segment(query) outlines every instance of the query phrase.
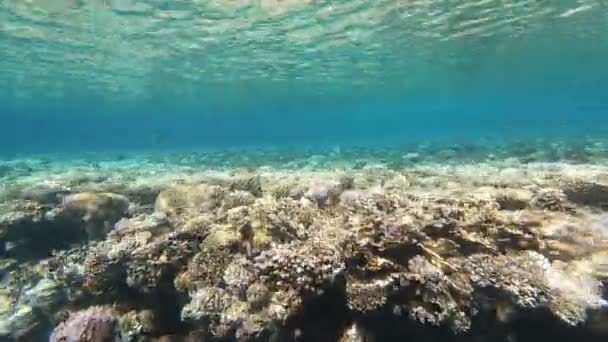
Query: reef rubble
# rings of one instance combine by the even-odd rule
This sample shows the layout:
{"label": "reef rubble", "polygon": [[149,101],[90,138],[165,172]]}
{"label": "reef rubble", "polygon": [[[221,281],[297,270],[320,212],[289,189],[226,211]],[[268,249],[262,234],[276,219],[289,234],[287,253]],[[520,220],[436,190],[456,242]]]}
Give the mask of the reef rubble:
{"label": "reef rubble", "polygon": [[107,341],[333,341],[348,342],[409,340],[440,341],[529,341],[545,336],[564,341],[574,337],[592,341],[607,338],[608,220],[608,164],[551,162],[525,163],[509,160],[453,164],[424,163],[395,167],[376,162],[365,167],[305,168],[278,168],[266,166],[225,169],[173,169],[153,164],[133,168],[111,163],[70,172],[62,168],[31,174],[5,175],[0,204],[0,341],[96,342]]}

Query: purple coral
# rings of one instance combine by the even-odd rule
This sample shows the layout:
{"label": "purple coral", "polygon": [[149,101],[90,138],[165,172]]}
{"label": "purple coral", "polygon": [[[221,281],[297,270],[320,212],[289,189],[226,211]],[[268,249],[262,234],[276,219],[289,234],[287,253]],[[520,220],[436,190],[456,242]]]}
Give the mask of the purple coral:
{"label": "purple coral", "polygon": [[68,320],[59,324],[54,330],[50,337],[49,342],[103,342],[120,341],[120,336],[117,330],[117,320],[108,307],[94,306],[85,310],[79,311],[71,315]]}

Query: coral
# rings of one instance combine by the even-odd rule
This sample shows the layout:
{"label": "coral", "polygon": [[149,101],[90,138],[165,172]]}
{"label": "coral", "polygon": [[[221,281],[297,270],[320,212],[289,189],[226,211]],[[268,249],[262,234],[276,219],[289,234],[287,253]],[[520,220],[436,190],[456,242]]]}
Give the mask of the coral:
{"label": "coral", "polygon": [[245,191],[250,193],[256,197],[260,197],[263,193],[261,181],[261,178],[258,174],[253,176],[242,176],[231,179],[228,185],[228,189],[232,191]]}
{"label": "coral", "polygon": [[457,332],[467,331],[470,327],[471,322],[470,297],[470,289],[450,279],[442,270],[421,256],[418,256],[409,261],[408,272],[401,274],[400,284],[405,287],[409,296],[414,296],[401,306],[408,310],[409,315],[414,320],[433,325],[448,324]]}
{"label": "coral", "polygon": [[[27,336],[39,326],[39,318],[35,311],[31,306],[25,305],[21,305],[11,309],[8,313],[5,307],[0,307],[0,337],[11,337],[16,339],[23,338]],[[0,305],[4,306],[4,304],[0,304]]]}
{"label": "coral", "polygon": [[248,288],[246,287],[255,282],[254,274],[251,262],[248,257],[242,256],[235,256],[225,268],[223,273],[222,280],[228,287],[235,289],[239,291]]}
{"label": "coral", "polygon": [[104,237],[113,227],[117,221],[128,214],[129,208],[129,200],[124,196],[111,193],[98,193],[86,192],[66,196],[63,200],[62,205],[64,215],[69,215],[84,220],[86,232],[90,239],[99,239]]}
{"label": "coral", "polygon": [[545,281],[545,271],[548,266],[547,260],[540,254],[533,252],[524,252],[520,254],[495,257],[485,255],[474,255],[466,259],[462,266],[471,281],[471,285],[480,290],[492,289],[491,296],[506,296],[509,302],[522,307],[533,308],[548,301],[548,288]]}
{"label": "coral", "polygon": [[165,274],[174,270],[182,265],[198,251],[199,245],[206,235],[205,232],[183,230],[185,231],[173,231],[153,237],[140,238],[141,232],[129,236],[114,235],[109,239],[99,244],[89,252],[84,263],[83,275],[85,288],[91,292],[100,294],[116,286],[125,284],[130,287],[143,292],[154,291]]}
{"label": "coral", "polygon": [[260,283],[253,283],[246,291],[246,299],[250,310],[254,311],[258,311],[262,309],[267,306],[270,302],[272,295],[268,287]]}
{"label": "coral", "polygon": [[385,306],[388,300],[387,296],[389,292],[390,287],[395,284],[395,279],[389,276],[387,280],[383,279],[362,283],[352,280],[348,282],[346,290],[347,290],[348,306],[352,311],[364,313],[377,310]]}
{"label": "coral", "polygon": [[226,190],[220,186],[203,183],[194,185],[178,185],[172,188],[160,192],[155,202],[154,207],[156,212],[167,214],[170,218],[177,219],[181,216],[189,216],[214,210],[221,206]]}
{"label": "coral", "polygon": [[344,330],[344,332],[339,341],[340,342],[356,342],[371,341],[375,341],[374,337],[368,332],[358,324],[354,323],[351,326]]}
{"label": "coral", "polygon": [[288,198],[284,198],[272,204],[272,211],[268,213],[264,213],[261,224],[257,226],[256,233],[265,230],[265,233],[269,235],[272,240],[276,242],[286,242],[296,240],[302,240],[307,238],[309,234],[308,230],[315,220],[316,213],[311,207],[303,205],[298,201]]}
{"label": "coral", "polygon": [[51,342],[98,342],[113,341],[120,342],[121,338],[118,326],[119,322],[117,318],[110,308],[97,306],[76,312],[69,317],[66,321],[59,324],[53,331],[49,340]]}
{"label": "coral", "polygon": [[[494,301],[498,299],[525,308],[533,308],[541,306],[548,306],[558,316],[568,323],[575,325],[585,320],[587,309],[597,308],[607,304],[600,296],[599,282],[590,277],[578,275],[572,272],[564,272],[555,261],[552,265],[545,257],[535,252],[529,251],[514,255],[508,255],[492,258],[485,256],[471,256],[462,266],[468,274],[472,284],[477,291],[483,289],[485,294],[492,293]],[[493,289],[489,293],[487,289]]]}
{"label": "coral", "polygon": [[39,281],[33,287],[28,289],[23,292],[21,300],[35,308],[39,308],[44,311],[48,312],[59,305],[59,304],[66,299],[66,294],[64,289],[60,283],[48,278],[44,278]]}
{"label": "coral", "polygon": [[28,201],[13,201],[0,204],[0,236],[3,240],[14,241],[30,238],[39,229],[41,229],[40,225],[45,221],[46,208],[36,202]]}
{"label": "coral", "polygon": [[352,187],[353,179],[346,175],[341,176],[341,177],[334,179],[321,180],[313,183],[304,195],[304,197],[314,203],[320,208],[337,203],[338,202],[338,198],[343,191]]}
{"label": "coral", "polygon": [[[244,162],[240,153],[187,155],[131,161],[124,160],[98,168],[88,164],[77,171],[59,169],[45,181],[34,175],[10,177],[15,192],[0,203],[0,268],[2,287],[0,294],[0,335],[9,338],[33,339],[34,332],[72,312],[56,329],[51,339],[96,340],[103,338],[137,341],[188,338],[222,338],[246,341],[288,340],[295,338],[323,341],[322,336],[342,336],[344,341],[386,337],[369,322],[380,320],[409,329],[436,329],[475,336],[482,324],[516,327],[522,316],[548,312],[557,324],[578,329],[588,323],[599,329],[605,308],[601,285],[607,280],[608,220],[602,212],[601,185],[608,170],[605,166],[536,163],[522,164],[516,160],[501,160],[502,153],[475,163],[456,163],[468,149],[483,155],[484,146],[438,148],[426,145],[411,157],[390,149],[368,152],[355,149],[351,153],[358,159],[336,162],[327,157],[332,151],[311,158],[251,152],[269,165],[236,172],[233,163]],[[539,157],[538,148],[519,150],[528,161]],[[437,155],[452,159],[453,163],[433,163]],[[101,303],[115,303],[114,307],[95,307]]]}
{"label": "coral", "polygon": [[267,187],[267,191],[271,194],[276,198],[286,198],[299,199],[305,194],[308,189],[306,183],[298,179],[288,178],[280,178],[278,179],[274,179]]}
{"label": "coral", "polygon": [[195,322],[203,320],[205,318],[219,318],[227,308],[229,308],[235,301],[233,296],[227,290],[217,287],[204,287],[191,294],[191,301],[182,309],[182,318],[187,321],[193,321]]}
{"label": "coral", "polygon": [[237,190],[229,193],[224,197],[222,206],[226,209],[236,208],[235,207],[251,205],[255,200],[254,195],[249,192],[242,190]]}
{"label": "coral", "polygon": [[547,188],[545,189],[540,189],[533,197],[530,202],[531,206],[538,208],[543,209],[554,211],[561,211],[569,209],[566,203],[566,197],[561,190]]}
{"label": "coral", "polygon": [[54,207],[28,200],[19,200],[0,204],[0,238],[14,243],[17,247],[21,247],[15,253],[46,254],[55,247],[61,247],[72,242],[88,239],[92,240],[101,239],[113,228],[114,223],[124,216],[128,215],[129,203],[125,196],[107,193],[80,193],[64,197],[62,203]]}
{"label": "coral", "polygon": [[132,236],[145,233],[151,237],[161,235],[165,233],[169,233],[173,228],[166,216],[161,213],[153,213],[149,215],[142,214],[129,218],[124,218],[120,220],[115,224],[114,228],[110,233],[108,237],[110,239],[120,239],[125,236]]}
{"label": "coral", "polygon": [[12,338],[17,339],[27,337],[30,333],[36,329],[39,324],[39,317],[35,308],[28,304],[26,300],[21,300],[21,295],[24,285],[29,282],[29,278],[32,274],[23,274],[24,272],[15,271],[8,274],[2,282],[0,289],[0,338]]}
{"label": "coral", "polygon": [[569,265],[565,265],[555,261],[551,266],[546,269],[545,274],[547,286],[551,289],[550,293],[552,294],[549,306],[555,314],[565,322],[574,326],[585,322],[588,318],[588,312],[604,308],[608,305],[608,303],[602,296],[602,283],[592,275],[585,272],[578,272],[574,270],[568,269]]}
{"label": "coral", "polygon": [[151,335],[155,330],[155,319],[154,312],[150,310],[131,310],[121,315],[120,314],[119,324],[121,335],[123,341],[137,341],[140,336]]}
{"label": "coral", "polygon": [[117,284],[123,283],[124,273],[124,261],[126,261],[126,256],[122,256],[106,255],[102,250],[92,250],[85,258],[82,269],[75,272],[81,273],[77,277],[82,279],[82,288],[86,291],[99,296],[110,294]]}
{"label": "coral", "polygon": [[215,286],[222,281],[222,277],[231,261],[231,256],[228,250],[224,250],[220,252],[203,248],[202,250],[193,257],[185,271],[180,274],[176,280],[176,288],[185,290],[187,289],[191,290],[203,286]]}
{"label": "coral", "polygon": [[254,272],[260,280],[269,286],[272,290],[293,288],[298,289],[313,290],[321,286],[344,268],[338,248],[324,241],[317,241],[317,243],[310,244],[294,243],[289,243],[262,253],[255,257]]}

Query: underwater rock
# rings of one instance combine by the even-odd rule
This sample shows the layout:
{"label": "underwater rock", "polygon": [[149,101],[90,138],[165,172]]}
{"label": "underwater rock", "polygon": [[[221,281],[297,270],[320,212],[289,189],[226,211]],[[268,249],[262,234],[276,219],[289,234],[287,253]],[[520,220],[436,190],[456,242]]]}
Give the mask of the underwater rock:
{"label": "underwater rock", "polygon": [[67,247],[71,243],[86,239],[86,235],[81,225],[54,215],[49,215],[52,211],[61,213],[62,209],[56,207],[51,209],[47,206],[30,201],[17,200],[4,203],[0,203],[0,255],[6,255],[19,260],[47,256],[53,249]]}
{"label": "underwater rock", "polygon": [[121,342],[121,338],[119,330],[119,322],[113,311],[108,307],[95,306],[84,310],[73,313],[66,321],[59,324],[52,332],[49,342]]}
{"label": "underwater rock", "polygon": [[501,210],[522,210],[529,206],[532,201],[533,193],[529,191],[522,189],[513,189],[508,191],[504,191],[500,193],[495,197],[499,205]]}
{"label": "underwater rock", "polygon": [[34,201],[39,203],[48,204],[57,204],[61,202],[64,197],[70,193],[70,187],[60,182],[45,181],[40,184],[36,184],[32,186],[28,187],[24,187],[21,191],[20,198],[25,200]]}
{"label": "underwater rock", "polygon": [[40,222],[44,221],[46,212],[45,208],[35,202],[23,201],[13,201],[9,202],[0,203],[0,238],[8,240],[18,240],[20,237],[28,235],[28,231],[23,232],[23,230],[34,230],[32,226],[36,226]]}
{"label": "underwater rock", "polygon": [[565,183],[563,191],[569,200],[576,203],[604,208],[608,208],[608,184],[589,181],[574,181]]}
{"label": "underwater rock", "polygon": [[124,196],[108,193],[79,193],[64,197],[61,203],[54,207],[36,202],[20,200],[2,203],[0,205],[0,239],[12,242],[19,247],[18,251],[23,257],[27,254],[48,256],[49,252],[56,248],[63,247],[75,242],[88,239],[93,240],[101,239],[112,229],[114,224],[121,218],[128,215],[129,207],[129,202]]}

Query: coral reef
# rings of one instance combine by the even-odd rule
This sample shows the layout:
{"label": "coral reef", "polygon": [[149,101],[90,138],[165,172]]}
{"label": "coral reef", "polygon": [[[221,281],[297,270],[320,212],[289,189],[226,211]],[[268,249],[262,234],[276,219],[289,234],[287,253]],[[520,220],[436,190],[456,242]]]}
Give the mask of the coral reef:
{"label": "coral reef", "polygon": [[[12,341],[49,341],[69,341],[343,341],[383,341],[402,338],[457,341],[464,336],[505,341],[516,335],[526,341],[525,322],[536,319],[556,331],[577,331],[591,339],[608,336],[605,283],[608,279],[608,216],[604,211],[608,166],[559,162],[526,163],[497,157],[476,163],[424,162],[423,147],[418,154],[397,155],[388,164],[375,159],[346,159],[333,165],[323,155],[291,161],[292,169],[261,165],[243,171],[234,166],[201,170],[179,163],[128,164],[128,160],[71,173],[31,173],[5,168],[3,177],[11,177],[11,191],[4,189],[0,206],[0,337]],[[433,153],[449,159],[464,152],[454,148]],[[271,152],[265,162],[273,161]]]}
{"label": "coral reef", "polygon": [[110,309],[102,307],[90,307],[92,308],[77,312],[70,316],[66,321],[61,323],[55,328],[50,337],[49,342],[99,342],[110,341],[121,342],[120,332],[118,330],[118,320],[114,316]]}

